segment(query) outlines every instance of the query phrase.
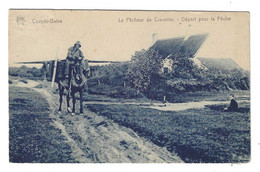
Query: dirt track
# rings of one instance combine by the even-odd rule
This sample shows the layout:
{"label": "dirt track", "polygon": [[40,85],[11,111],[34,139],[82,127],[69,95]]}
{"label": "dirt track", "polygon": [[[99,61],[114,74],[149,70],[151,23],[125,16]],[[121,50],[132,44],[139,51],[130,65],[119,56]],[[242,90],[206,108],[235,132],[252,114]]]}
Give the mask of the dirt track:
{"label": "dirt track", "polygon": [[[140,137],[132,130],[114,123],[113,121],[89,111],[85,108],[83,114],[77,114],[73,115],[66,112],[66,108],[65,101],[63,101],[63,111],[61,114],[57,113],[59,101],[58,100],[58,94],[53,94],[53,88],[50,87],[50,83],[42,83],[43,88],[34,88],[38,83],[29,82],[28,84],[18,82],[18,83],[12,85],[32,88],[34,90],[40,93],[47,101],[50,107],[50,111],[49,116],[51,120],[50,123],[57,129],[61,131],[61,135],[65,138],[64,142],[69,145],[71,151],[69,151],[71,158],[75,160],[70,162],[79,162],[83,163],[88,162],[102,163],[106,162],[113,163],[129,163],[133,162],[138,163],[153,163],[157,162],[164,163],[162,162],[170,163],[183,162],[178,156],[169,152],[164,148],[159,147],[148,141]],[[76,111],[80,109],[76,106]]]}

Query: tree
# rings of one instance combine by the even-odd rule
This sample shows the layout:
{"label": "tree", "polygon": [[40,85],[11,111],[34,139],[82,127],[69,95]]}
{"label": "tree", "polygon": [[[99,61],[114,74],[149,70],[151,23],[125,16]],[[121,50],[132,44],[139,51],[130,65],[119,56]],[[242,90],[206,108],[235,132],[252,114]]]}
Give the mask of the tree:
{"label": "tree", "polygon": [[130,65],[128,69],[128,76],[130,79],[131,84],[137,91],[137,93],[146,91],[150,84],[153,76],[154,75],[158,74],[162,66],[162,58],[160,54],[156,51],[152,49],[148,49],[150,50],[143,50],[135,52],[135,55],[132,56]]}

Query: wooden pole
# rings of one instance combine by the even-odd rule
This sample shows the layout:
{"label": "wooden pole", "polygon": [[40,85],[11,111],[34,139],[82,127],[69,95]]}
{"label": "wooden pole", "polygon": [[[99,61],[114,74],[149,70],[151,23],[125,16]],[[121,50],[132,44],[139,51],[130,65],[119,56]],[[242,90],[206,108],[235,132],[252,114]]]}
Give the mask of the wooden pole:
{"label": "wooden pole", "polygon": [[52,81],[51,87],[55,86],[54,85],[54,82],[55,80],[57,67],[58,55],[59,48],[57,48],[56,54],[56,58],[54,64],[53,72]]}
{"label": "wooden pole", "polygon": [[44,62],[43,67],[43,71],[44,69],[43,74],[44,72],[43,76],[44,76],[43,80],[46,81],[47,79],[47,74],[48,70],[47,66],[48,68],[48,63],[46,62]]}

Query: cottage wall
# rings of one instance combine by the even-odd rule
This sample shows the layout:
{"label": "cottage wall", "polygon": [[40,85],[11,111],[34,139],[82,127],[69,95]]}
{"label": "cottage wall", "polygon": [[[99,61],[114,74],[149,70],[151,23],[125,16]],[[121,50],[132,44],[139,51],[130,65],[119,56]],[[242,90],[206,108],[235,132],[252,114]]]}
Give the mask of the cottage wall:
{"label": "cottage wall", "polygon": [[173,60],[171,59],[165,58],[167,59],[164,59],[162,63],[163,63],[161,71],[161,73],[168,73],[172,72],[172,70]]}

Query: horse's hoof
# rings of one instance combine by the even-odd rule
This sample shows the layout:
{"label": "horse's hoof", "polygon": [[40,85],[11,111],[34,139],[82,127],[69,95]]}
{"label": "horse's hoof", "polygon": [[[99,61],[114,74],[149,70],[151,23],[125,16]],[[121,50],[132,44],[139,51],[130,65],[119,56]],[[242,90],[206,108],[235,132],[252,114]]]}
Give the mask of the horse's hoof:
{"label": "horse's hoof", "polygon": [[58,114],[62,114],[62,112],[60,111],[58,111]]}
{"label": "horse's hoof", "polygon": [[74,111],[73,113],[71,113],[72,116],[76,116],[75,115]]}
{"label": "horse's hoof", "polygon": [[70,114],[72,111],[70,107],[68,107],[67,110]]}

